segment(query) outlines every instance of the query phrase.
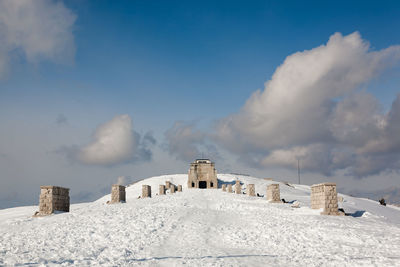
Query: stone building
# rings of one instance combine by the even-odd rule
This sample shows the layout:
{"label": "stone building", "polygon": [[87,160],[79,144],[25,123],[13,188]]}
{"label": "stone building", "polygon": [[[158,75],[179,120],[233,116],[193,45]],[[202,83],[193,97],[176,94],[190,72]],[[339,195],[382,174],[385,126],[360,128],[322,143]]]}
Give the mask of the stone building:
{"label": "stone building", "polygon": [[109,203],[114,203],[125,202],[126,200],[126,195],[125,186],[120,185],[116,184],[114,184],[113,186],[112,184],[111,195],[111,202]]}
{"label": "stone building", "polygon": [[267,200],[269,200],[271,202],[280,203],[281,201],[280,197],[280,193],[279,184],[271,184],[267,186]]}
{"label": "stone building", "polygon": [[208,159],[198,159],[191,163],[188,175],[188,188],[200,188],[204,189],[209,188],[214,188],[214,189],[218,188],[217,172],[215,168],[215,164]]}
{"label": "stone building", "polygon": [[53,213],[56,211],[60,211],[69,212],[70,205],[69,190],[70,189],[66,188],[55,186],[40,186],[41,190],[39,202],[39,211],[34,215],[48,215]]}
{"label": "stone building", "polygon": [[311,190],[311,209],[318,209],[323,208],[323,212],[320,214],[327,215],[344,215],[338,211],[338,202],[336,188],[336,183],[322,183],[318,184],[312,185]]}

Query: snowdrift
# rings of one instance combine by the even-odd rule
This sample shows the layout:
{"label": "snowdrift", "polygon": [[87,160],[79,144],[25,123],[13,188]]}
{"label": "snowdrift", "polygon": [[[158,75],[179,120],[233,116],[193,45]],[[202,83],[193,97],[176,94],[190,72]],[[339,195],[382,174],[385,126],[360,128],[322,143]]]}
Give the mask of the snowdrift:
{"label": "snowdrift", "polygon": [[[339,206],[352,216],[321,216],[319,210],[310,210],[310,187],[305,185],[287,185],[280,183],[281,197],[290,202],[298,201],[301,208],[292,208],[290,203],[284,204],[268,203],[264,197],[252,197],[224,192],[220,189],[187,189],[187,174],[177,174],[149,178],[126,187],[127,203],[107,205],[110,195],[105,196],[92,203],[71,204],[71,212],[36,218],[31,217],[38,206],[0,210],[0,265],[70,265],[83,266],[87,265],[202,266],[337,266],[358,266],[363,265],[400,266],[400,209],[393,206],[382,206],[375,201],[338,194],[345,199]],[[248,184],[255,184],[257,194],[266,195],[266,185],[277,182],[246,176],[219,174],[218,178],[221,182],[233,184],[236,178],[241,179],[243,192]],[[158,186],[168,180],[176,185],[183,184],[183,192],[158,196]],[[152,185],[152,198],[140,199],[142,184]]]}

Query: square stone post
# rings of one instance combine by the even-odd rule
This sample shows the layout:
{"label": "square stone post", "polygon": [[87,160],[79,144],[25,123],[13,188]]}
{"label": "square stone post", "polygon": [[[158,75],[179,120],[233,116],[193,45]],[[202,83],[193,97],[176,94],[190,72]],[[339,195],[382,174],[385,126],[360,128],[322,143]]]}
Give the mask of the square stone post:
{"label": "square stone post", "polygon": [[222,184],[222,191],[224,191],[225,193],[226,189],[226,184]]}
{"label": "square stone post", "polygon": [[170,187],[170,192],[171,194],[175,193],[175,185],[171,184]]}
{"label": "square stone post", "polygon": [[241,194],[241,185],[239,180],[236,180],[235,189],[236,194]]}
{"label": "square stone post", "polygon": [[177,191],[180,192],[182,192],[182,185],[178,185]]}
{"label": "square stone post", "polygon": [[170,181],[166,181],[165,184],[167,189],[169,189],[171,185],[171,182]]}
{"label": "square stone post", "polygon": [[232,188],[232,184],[228,184],[227,188],[227,192],[232,193],[233,192]]}
{"label": "square stone post", "polygon": [[48,215],[53,213],[56,211],[60,211],[69,212],[70,205],[69,190],[70,189],[66,188],[55,186],[41,186],[41,191],[39,201],[39,211],[37,215],[41,216],[42,215]]}
{"label": "square stone post", "polygon": [[125,186],[120,185],[116,184],[114,184],[113,186],[112,184],[111,195],[111,202],[109,203],[114,203],[125,202],[126,200],[126,195]]}
{"label": "square stone post", "polygon": [[142,198],[152,197],[151,196],[151,186],[147,185],[142,185]]}
{"label": "square stone post", "polygon": [[159,195],[165,195],[165,185],[159,185]]}
{"label": "square stone post", "polygon": [[271,202],[280,203],[281,201],[280,197],[280,193],[279,184],[272,184],[267,186],[267,200],[269,200]]}
{"label": "square stone post", "polygon": [[320,213],[323,215],[344,215],[338,211],[338,202],[336,188],[336,183],[322,183],[320,184],[316,184],[311,186],[311,209],[318,209],[323,208],[323,212]]}
{"label": "square stone post", "polygon": [[247,195],[251,196],[255,196],[255,185],[253,184],[248,184],[247,187]]}

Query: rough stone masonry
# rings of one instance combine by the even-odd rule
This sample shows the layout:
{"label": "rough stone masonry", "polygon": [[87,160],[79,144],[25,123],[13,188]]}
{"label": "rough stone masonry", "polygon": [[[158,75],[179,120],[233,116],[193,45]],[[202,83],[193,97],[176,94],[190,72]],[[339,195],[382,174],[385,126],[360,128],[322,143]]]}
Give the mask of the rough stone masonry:
{"label": "rough stone masonry", "polygon": [[323,183],[319,184],[312,185],[311,190],[311,209],[318,209],[323,208],[323,212],[320,213],[323,215],[344,215],[338,211],[338,203],[336,187],[336,183]]}
{"label": "rough stone masonry", "polygon": [[165,195],[165,185],[159,185],[159,195]]}
{"label": "rough stone masonry", "polygon": [[70,189],[66,188],[55,186],[40,186],[41,190],[39,202],[39,213],[36,215],[48,215],[53,213],[56,211],[60,211],[69,212],[70,205],[69,190]]}
{"label": "rough stone masonry", "polygon": [[116,184],[114,184],[113,186],[112,184],[111,195],[111,202],[109,203],[114,203],[125,202],[126,200],[126,195],[125,186],[120,185]]}
{"label": "rough stone masonry", "polygon": [[280,197],[280,193],[279,184],[272,184],[267,186],[267,200],[269,200],[271,202],[280,203],[281,201]]}
{"label": "rough stone masonry", "polygon": [[170,187],[170,194],[176,193],[175,192],[175,185],[171,184]]}
{"label": "rough stone masonry", "polygon": [[247,195],[250,196],[255,196],[255,185],[253,184],[248,184],[247,187]]}
{"label": "rough stone masonry", "polygon": [[235,189],[236,194],[241,194],[241,184],[239,180],[236,180]]}
{"label": "rough stone masonry", "polygon": [[227,192],[232,193],[232,184],[228,184],[227,191]]}
{"label": "rough stone masonry", "polygon": [[151,186],[147,185],[142,185],[142,198],[152,197],[151,196]]}

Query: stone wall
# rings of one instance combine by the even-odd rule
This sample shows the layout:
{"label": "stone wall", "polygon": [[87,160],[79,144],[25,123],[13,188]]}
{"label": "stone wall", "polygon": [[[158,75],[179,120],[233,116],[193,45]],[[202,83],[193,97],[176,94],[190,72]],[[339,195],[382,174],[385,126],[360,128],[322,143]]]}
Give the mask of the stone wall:
{"label": "stone wall", "polygon": [[235,189],[235,193],[237,194],[241,194],[241,185],[239,180],[236,180]]}
{"label": "stone wall", "polygon": [[255,185],[253,184],[248,184],[247,187],[247,195],[251,196],[255,196]]}
{"label": "stone wall", "polygon": [[182,185],[178,185],[177,190],[178,192],[182,192]]}
{"label": "stone wall", "polygon": [[147,185],[142,185],[142,198],[152,197],[151,196],[151,186]]}
{"label": "stone wall", "polygon": [[226,191],[226,184],[223,184],[222,187],[222,191]]}
{"label": "stone wall", "polygon": [[232,191],[232,184],[228,184],[227,188],[227,192],[232,193],[233,189]]}
{"label": "stone wall", "polygon": [[159,185],[159,195],[165,195],[165,185]]}
{"label": "stone wall", "polygon": [[336,183],[322,183],[318,184],[312,185],[311,190],[311,209],[319,209],[323,208],[323,212],[320,214],[327,215],[342,215],[338,210],[338,202],[336,188]]}
{"label": "stone wall", "polygon": [[38,215],[48,215],[53,213],[56,211],[60,211],[69,212],[70,205],[69,190],[70,189],[66,188],[55,186],[40,186],[41,190],[39,202],[39,211]]}
{"label": "stone wall", "polygon": [[280,195],[280,193],[279,184],[272,184],[267,186],[267,200],[271,201],[269,202],[273,202],[277,203],[281,202]]}
{"label": "stone wall", "polygon": [[111,202],[109,203],[114,203],[125,202],[126,200],[126,195],[125,186],[120,185],[116,184],[114,184],[113,186],[112,184],[111,195]]}

